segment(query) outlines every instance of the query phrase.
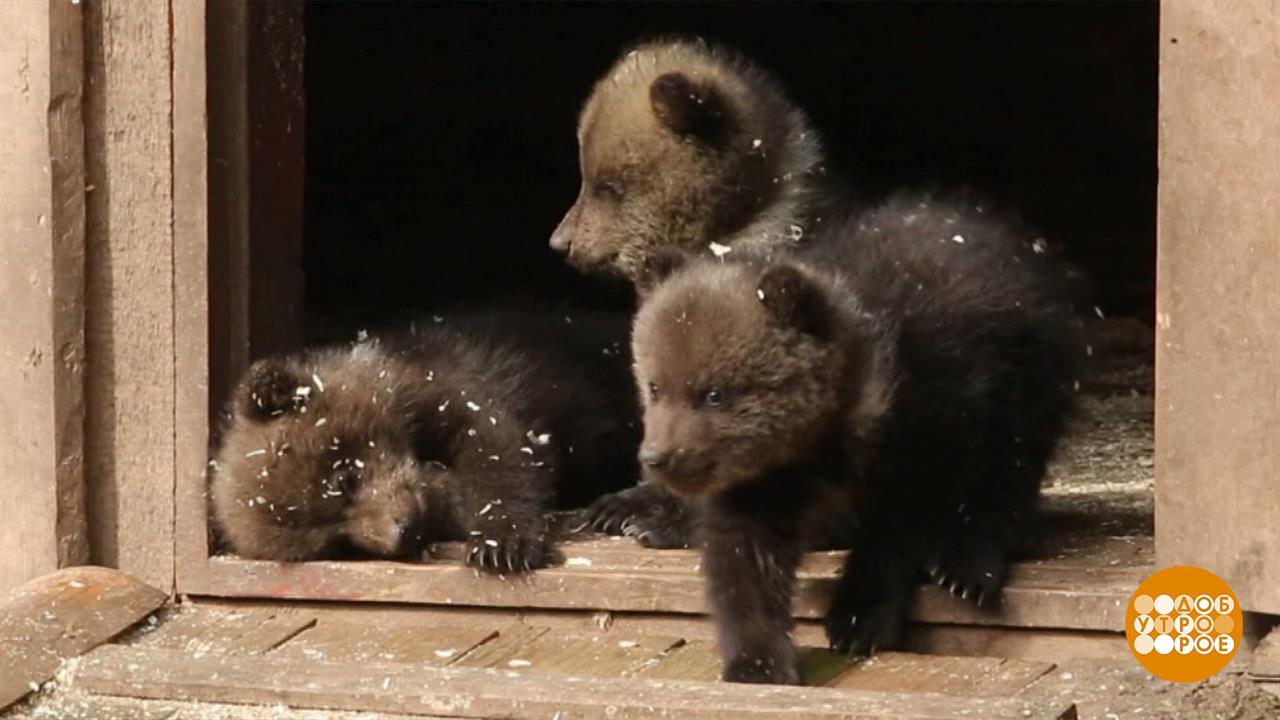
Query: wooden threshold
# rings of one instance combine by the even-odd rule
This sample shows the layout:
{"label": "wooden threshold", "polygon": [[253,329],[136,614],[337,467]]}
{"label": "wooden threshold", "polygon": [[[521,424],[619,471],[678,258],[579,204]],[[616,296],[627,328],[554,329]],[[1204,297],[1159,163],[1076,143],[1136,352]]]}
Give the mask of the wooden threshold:
{"label": "wooden threshold", "polygon": [[[221,556],[210,558],[203,572],[182,589],[187,594],[227,598],[261,598],[527,608],[702,614],[705,610],[698,552],[690,550],[657,551],[641,548],[626,538],[569,540],[559,546],[565,562],[524,577],[486,577],[458,564],[461,547],[450,543],[433,548],[433,557],[421,563],[370,562],[323,562],[284,564]],[[1015,564],[1000,608],[980,608],[929,584],[922,588],[912,618],[919,623],[1049,628],[1122,632],[1125,601],[1150,570],[1150,538],[1094,538],[1086,551]],[[793,613],[800,619],[822,618],[845,552],[810,553],[801,569]]]}
{"label": "wooden threshold", "polygon": [[565,719],[606,715],[611,718],[694,717],[727,720],[742,718],[817,718],[933,720],[968,718],[1075,718],[1072,703],[1004,698],[982,698],[861,690],[740,685],[670,680],[618,679],[539,675],[510,670],[423,667],[401,663],[341,663],[273,655],[207,656],[196,658],[180,651],[113,645],[102,647],[87,655],[75,670],[72,682],[83,691],[106,695],[176,700],[288,706],[298,708],[383,712],[464,718]]}

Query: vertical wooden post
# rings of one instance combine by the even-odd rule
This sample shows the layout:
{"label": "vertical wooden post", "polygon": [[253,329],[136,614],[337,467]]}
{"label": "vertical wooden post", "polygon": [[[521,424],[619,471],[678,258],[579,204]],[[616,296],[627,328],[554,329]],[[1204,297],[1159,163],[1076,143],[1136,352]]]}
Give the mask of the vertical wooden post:
{"label": "vertical wooden post", "polygon": [[0,509],[0,591],[62,566],[86,562],[88,554],[82,466],[84,342],[84,155],[82,108],[83,54],[81,8],[66,2],[0,3],[0,24],[6,36],[0,48],[0,164],[0,313],[5,319],[5,338],[0,344]]}
{"label": "vertical wooden post", "polygon": [[209,213],[208,226],[210,369],[210,411],[216,413],[218,404],[228,396],[231,385],[241,374],[249,361],[249,155],[247,73],[247,42],[248,8],[244,0],[230,0],[206,4],[206,56],[214,61],[206,65],[207,88]]}
{"label": "vertical wooden post", "polygon": [[1280,614],[1280,0],[1162,2],[1161,33],[1156,378],[1156,540],[1159,565],[1197,564],[1218,573],[1233,587],[1246,609]]}
{"label": "vertical wooden post", "polygon": [[303,274],[302,258],[305,149],[303,4],[299,2],[247,3],[243,0],[231,0],[207,4],[207,55],[214,60],[208,66],[209,213],[211,358],[210,396],[216,410],[251,358],[297,347],[302,341]]}
{"label": "vertical wooden post", "polygon": [[213,8],[202,1],[184,0],[173,2],[173,197],[175,377],[174,397],[175,435],[175,581],[179,590],[189,574],[202,572],[208,557],[206,470],[211,423],[210,378],[212,330],[210,313],[214,287],[211,283],[210,208],[212,200],[210,188],[209,98],[207,13]]}
{"label": "vertical wooden post", "polygon": [[126,0],[95,0],[85,3],[86,91],[85,128],[88,181],[94,188],[87,201],[87,271],[86,275],[87,411],[86,461],[94,562],[122,569],[156,587],[171,589],[174,570],[175,414],[174,252],[171,31],[170,3]]}
{"label": "vertical wooden post", "polygon": [[302,341],[304,193],[305,148],[304,5],[296,0],[248,3],[247,75],[249,150],[249,254],[249,345],[253,358],[299,347]]}

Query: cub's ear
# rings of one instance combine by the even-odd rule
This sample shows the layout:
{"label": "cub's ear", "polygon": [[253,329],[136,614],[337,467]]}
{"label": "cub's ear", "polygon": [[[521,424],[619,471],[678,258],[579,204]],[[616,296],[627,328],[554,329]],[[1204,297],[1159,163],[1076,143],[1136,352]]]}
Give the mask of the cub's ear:
{"label": "cub's ear", "polygon": [[677,134],[696,137],[704,141],[710,141],[723,133],[728,121],[727,107],[720,93],[709,83],[695,83],[682,73],[672,72],[661,75],[653,81],[649,89],[650,103],[654,114],[662,124]]}
{"label": "cub's ear", "polygon": [[250,368],[236,391],[235,406],[244,417],[261,421],[266,421],[282,415],[296,407],[300,399],[296,391],[304,383],[282,363],[274,359],[257,360]]}
{"label": "cub's ear", "polygon": [[652,251],[646,254],[636,273],[635,282],[637,293],[640,298],[646,297],[669,277],[686,265],[689,260],[689,255],[680,249],[672,247],[664,247]]}
{"label": "cub's ear", "polygon": [[834,311],[824,290],[799,267],[789,264],[771,266],[763,274],[757,286],[756,296],[774,319],[785,326],[792,327],[814,336],[825,338],[829,336],[832,326]]}

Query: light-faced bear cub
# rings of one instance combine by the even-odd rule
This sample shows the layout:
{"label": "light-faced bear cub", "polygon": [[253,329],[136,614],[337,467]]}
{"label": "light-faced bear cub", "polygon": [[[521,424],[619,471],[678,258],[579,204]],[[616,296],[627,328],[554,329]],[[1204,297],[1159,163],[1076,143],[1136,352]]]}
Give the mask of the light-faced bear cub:
{"label": "light-faced bear cub", "polygon": [[432,322],[408,332],[256,361],[235,390],[221,442],[211,466],[210,497],[216,528],[233,551],[247,557],[288,562],[359,555],[415,559],[430,540],[466,540],[466,564],[498,574],[544,567],[552,557],[545,515],[555,507],[576,507],[633,481],[639,432],[625,345],[627,318],[489,314]]}
{"label": "light-faced bear cub", "polygon": [[644,408],[644,439],[639,456],[645,477],[693,501],[726,681],[797,683],[791,628],[792,591],[797,566],[805,549],[830,542],[833,530],[853,543],[825,621],[832,647],[857,654],[898,646],[917,583],[926,571],[957,594],[982,602],[996,599],[1006,577],[1008,561],[1031,525],[1041,479],[1069,409],[1078,351],[1076,326],[1055,264],[1017,223],[966,202],[918,196],[896,198],[854,220],[828,239],[776,260],[735,251],[720,259],[690,258],[669,251],[651,255],[637,279],[646,297],[632,326],[635,373]]}
{"label": "light-faced bear cub", "polygon": [[719,254],[730,251],[798,246],[822,224],[826,191],[818,134],[770,76],[738,55],[694,41],[677,40],[644,44],[625,54],[596,84],[580,115],[578,131],[581,184],[579,196],[552,235],[550,245],[581,270],[616,273],[632,280],[650,250],[673,246],[692,252]]}

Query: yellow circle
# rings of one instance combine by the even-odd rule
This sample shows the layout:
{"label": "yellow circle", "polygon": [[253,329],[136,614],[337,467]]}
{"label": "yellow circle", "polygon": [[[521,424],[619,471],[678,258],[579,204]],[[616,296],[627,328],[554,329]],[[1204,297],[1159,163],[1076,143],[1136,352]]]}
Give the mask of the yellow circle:
{"label": "yellow circle", "polygon": [[[1241,636],[1242,616],[1238,601],[1233,592],[1221,578],[1204,569],[1190,566],[1177,566],[1156,572],[1141,583],[1129,601],[1125,617],[1126,637],[1135,658],[1152,674],[1164,680],[1180,682],[1199,682],[1217,673],[1228,663],[1238,647]],[[1195,622],[1200,617],[1204,617],[1196,602],[1202,595],[1213,599],[1213,608],[1205,619]]]}

